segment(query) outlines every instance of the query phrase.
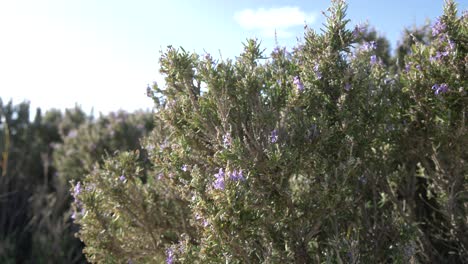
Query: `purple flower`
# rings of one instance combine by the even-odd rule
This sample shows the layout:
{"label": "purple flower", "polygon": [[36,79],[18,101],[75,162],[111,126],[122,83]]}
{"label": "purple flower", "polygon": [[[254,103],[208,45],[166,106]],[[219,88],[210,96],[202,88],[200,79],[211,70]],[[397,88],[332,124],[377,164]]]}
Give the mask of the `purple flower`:
{"label": "purple flower", "polygon": [[237,170],[233,170],[230,174],[230,179],[234,181],[244,181],[245,179],[243,175],[243,170],[241,169]]}
{"label": "purple flower", "polygon": [[168,248],[166,251],[166,263],[169,264],[173,264],[174,262],[174,253],[172,248]]}
{"label": "purple flower", "polygon": [[443,83],[442,84],[438,85],[440,84],[435,84],[432,86],[432,90],[434,90],[434,94],[437,95],[448,92],[449,88],[447,84]]}
{"label": "purple flower", "polygon": [[376,49],[376,45],[375,41],[369,41],[371,42],[367,42],[363,43],[362,48],[365,51],[369,51],[374,50]]}
{"label": "purple flower", "polygon": [[123,182],[127,179],[126,178],[124,175],[121,175],[119,178],[120,181]]}
{"label": "purple flower", "polygon": [[440,60],[445,57],[449,55],[449,51],[441,51],[443,52],[437,51],[435,56],[431,56],[430,59],[431,61]]}
{"label": "purple flower", "polygon": [[322,74],[319,70],[319,66],[317,63],[313,68],[313,70],[316,75],[317,79],[321,80],[320,79],[322,78]]}
{"label": "purple flower", "polygon": [[157,179],[160,180],[162,179],[164,175],[162,174],[164,173],[160,173],[157,175]]}
{"label": "purple flower", "polygon": [[367,28],[366,25],[362,24],[357,24],[359,25],[356,25],[352,33],[355,38],[362,34],[366,29]]}
{"label": "purple flower", "polygon": [[150,87],[147,87],[146,93],[148,97],[152,98],[153,97],[153,93]]}
{"label": "purple flower", "polygon": [[298,91],[301,92],[304,90],[304,86],[302,82],[301,81],[299,76],[295,76],[293,82],[293,84],[297,86]]}
{"label": "purple flower", "polygon": [[227,132],[223,137],[223,143],[224,147],[228,147],[231,146],[232,142],[232,140],[231,136],[229,132]]}
{"label": "purple flower", "polygon": [[82,191],[82,187],[80,182],[79,182],[75,185],[73,195],[76,201],[77,199],[78,201],[77,197],[81,192]]}
{"label": "purple flower", "polygon": [[433,24],[432,31],[432,35],[435,36],[436,36],[442,33],[446,29],[446,25],[438,18],[434,25]]}
{"label": "purple flower", "polygon": [[411,64],[411,62],[406,64],[405,65],[405,72],[407,72],[407,74],[410,70],[412,62]]}
{"label": "purple flower", "polygon": [[278,134],[276,129],[275,129],[271,132],[270,137],[270,142],[272,143],[276,143],[278,140]]}
{"label": "purple flower", "polygon": [[352,84],[346,83],[344,88],[346,91],[350,91],[350,90],[352,86],[350,85]]}
{"label": "purple flower", "polygon": [[377,56],[376,55],[372,55],[370,58],[370,64],[373,65],[377,64],[378,60],[377,61]]}
{"label": "purple flower", "polygon": [[182,164],[181,170],[185,172],[188,170],[188,167],[185,163],[183,166]]}
{"label": "purple flower", "polygon": [[222,168],[220,168],[218,172],[214,175],[216,179],[214,183],[213,182],[213,186],[215,189],[224,190],[225,186],[225,178],[224,180],[225,174]]}

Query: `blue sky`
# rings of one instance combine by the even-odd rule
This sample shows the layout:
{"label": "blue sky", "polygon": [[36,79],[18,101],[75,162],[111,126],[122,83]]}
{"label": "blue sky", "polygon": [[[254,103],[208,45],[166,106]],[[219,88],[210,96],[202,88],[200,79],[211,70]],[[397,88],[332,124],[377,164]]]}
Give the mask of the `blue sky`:
{"label": "blue sky", "polygon": [[[154,82],[163,83],[163,78],[159,73],[158,59],[161,51],[169,45],[200,53],[208,52],[216,57],[233,58],[241,52],[243,40],[253,37],[261,38],[264,48],[271,50],[274,46],[274,31],[278,32],[278,41],[281,46],[292,47],[303,34],[304,22],[318,31],[324,21],[321,12],[329,6],[329,1],[282,1],[278,0],[196,1],[118,0],[1,0],[0,6],[0,97],[5,101],[11,99],[16,103],[26,100],[30,101],[33,108],[40,107],[44,109],[73,107],[78,102],[88,113],[93,106],[95,113],[121,110],[151,109],[152,103],[145,95],[146,85]],[[351,25],[367,21],[390,40],[393,49],[404,27],[424,24],[427,19],[433,19],[442,13],[443,0],[395,0],[391,1],[375,0],[349,0],[348,17],[352,20]],[[458,0],[459,11],[467,9],[468,0]]]}

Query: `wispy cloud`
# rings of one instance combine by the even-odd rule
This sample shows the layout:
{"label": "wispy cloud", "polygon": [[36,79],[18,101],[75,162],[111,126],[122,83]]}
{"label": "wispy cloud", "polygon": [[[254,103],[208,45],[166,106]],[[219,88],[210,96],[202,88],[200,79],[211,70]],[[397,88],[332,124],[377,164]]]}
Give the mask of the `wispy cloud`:
{"label": "wispy cloud", "polygon": [[315,12],[308,13],[302,10],[298,7],[281,7],[279,8],[268,8],[270,9],[261,8],[256,10],[250,9],[246,9],[239,12],[235,13],[234,18],[241,27],[247,30],[259,31],[264,37],[273,37],[275,34],[279,37],[284,38],[291,37],[295,34],[291,31],[293,27],[302,26],[306,23],[311,24],[315,22],[318,14]]}

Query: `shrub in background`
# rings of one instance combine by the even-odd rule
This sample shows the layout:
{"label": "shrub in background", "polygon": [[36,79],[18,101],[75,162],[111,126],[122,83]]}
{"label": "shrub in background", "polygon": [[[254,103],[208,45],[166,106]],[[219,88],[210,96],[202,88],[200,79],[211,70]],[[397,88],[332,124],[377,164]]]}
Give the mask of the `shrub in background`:
{"label": "shrub in background", "polygon": [[[118,150],[132,150],[141,149],[139,140],[152,129],[153,117],[151,113],[142,112],[128,113],[121,111],[122,112],[112,113],[106,116],[102,116],[95,120],[88,121],[73,129],[63,129],[63,144],[55,145],[54,162],[60,179],[67,184],[71,180],[78,181],[91,171],[95,163],[102,163],[102,156],[113,153]],[[144,158],[144,153],[141,153],[141,158]]]}
{"label": "shrub in background", "polygon": [[65,199],[68,195],[66,186],[58,185],[54,176],[55,170],[52,163],[52,145],[60,142],[59,125],[63,117],[60,112],[54,110],[47,113],[43,116],[39,108],[32,123],[29,117],[29,103],[14,105],[10,102],[4,105],[0,100],[0,151],[2,155],[2,163],[0,177],[0,263],[7,263],[78,263],[86,261],[81,253],[82,243],[73,236],[77,229],[70,220],[70,214],[66,215],[64,208],[69,208],[69,200]]}
{"label": "shrub in background", "polygon": [[[49,110],[43,116],[39,108],[32,122],[29,117],[29,103],[14,105],[10,102],[4,105],[0,100],[0,150],[2,154],[0,174],[0,263],[82,263],[86,262],[82,252],[83,244],[75,236],[78,227],[72,222],[73,213],[70,209],[71,197],[69,190],[69,180],[74,179],[78,180],[91,171],[92,164],[101,161],[103,154],[120,150],[139,149],[139,138],[152,129],[152,114],[141,112],[130,114],[122,112],[100,117],[95,121],[92,116],[88,116],[78,107],[67,109],[64,114],[58,110]],[[142,152],[140,159],[144,159],[146,153]],[[95,149],[85,148],[94,145]]]}

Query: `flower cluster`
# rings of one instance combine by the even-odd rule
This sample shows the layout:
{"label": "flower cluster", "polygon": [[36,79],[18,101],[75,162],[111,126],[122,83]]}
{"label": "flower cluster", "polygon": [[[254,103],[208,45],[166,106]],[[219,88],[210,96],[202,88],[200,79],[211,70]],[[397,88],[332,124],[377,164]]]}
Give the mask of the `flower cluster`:
{"label": "flower cluster", "polygon": [[229,176],[231,180],[236,181],[245,181],[245,179],[243,175],[243,170],[241,169],[237,170],[235,169],[231,172],[230,172]]}
{"label": "flower cluster", "polygon": [[446,26],[445,23],[442,22],[440,18],[438,18],[432,28],[432,34],[433,36],[437,36],[439,35],[446,30]]}
{"label": "flower cluster", "polygon": [[440,84],[439,86],[439,84],[435,84],[432,86],[432,90],[434,90],[434,94],[437,95],[445,93],[447,93],[449,89],[448,85],[444,83]]}
{"label": "flower cluster", "polygon": [[225,186],[225,173],[223,169],[221,167],[218,172],[214,175],[216,179],[215,180],[213,184],[213,186],[215,189],[224,190]]}
{"label": "flower cluster", "polygon": [[270,137],[270,142],[272,143],[276,143],[278,140],[278,131],[275,129],[271,132]]}
{"label": "flower cluster", "polygon": [[224,190],[225,188],[226,172],[229,176],[230,181],[245,181],[245,179],[242,168],[238,170],[236,169],[235,169],[229,172],[229,174],[228,171],[224,171],[223,168],[219,168],[219,172],[214,175],[215,176],[215,180],[213,183],[213,187],[216,189],[220,190]]}
{"label": "flower cluster", "polygon": [[153,96],[153,92],[150,87],[147,87],[146,92],[147,97],[148,97],[152,98]]}
{"label": "flower cluster", "polygon": [[444,37],[439,40],[443,42],[444,42],[447,40],[446,44],[443,50],[441,51],[436,51],[436,53],[434,56],[430,56],[429,60],[432,62],[441,60],[445,57],[446,57],[452,52],[455,50],[455,44],[452,40],[448,39],[448,37],[444,35],[441,35]]}
{"label": "flower cluster", "polygon": [[230,146],[231,146],[232,142],[231,134],[228,132],[224,135],[223,136],[223,144],[225,148],[226,146],[226,148]]}
{"label": "flower cluster", "polygon": [[301,81],[299,76],[295,76],[293,82],[294,85],[296,85],[298,91],[301,92],[304,90],[304,86],[302,82]]}
{"label": "flower cluster", "polygon": [[203,226],[206,227],[210,224],[209,223],[208,220],[200,215],[201,214],[196,213],[195,215],[195,219],[199,221],[202,221]]}
{"label": "flower cluster", "polygon": [[354,29],[352,33],[355,38],[359,37],[362,34],[367,30],[367,26],[364,24],[357,24]]}
{"label": "flower cluster", "polygon": [[[72,195],[78,208],[81,208],[81,214],[85,213],[84,212],[84,210],[83,205],[81,201],[78,197],[82,192],[82,187],[81,182],[77,182],[77,183],[74,187]],[[72,219],[76,219],[77,215],[77,211],[75,210],[73,210]]]}
{"label": "flower cluster", "polygon": [[78,196],[82,191],[81,182],[77,182],[77,184],[75,185],[73,194],[72,194],[75,200],[79,200],[78,197]]}
{"label": "flower cluster", "polygon": [[166,251],[166,263],[169,264],[173,264],[174,262],[174,252],[172,248],[168,248]]}
{"label": "flower cluster", "polygon": [[376,43],[374,42],[376,41],[369,41],[371,42],[366,42],[362,45],[361,49],[364,51],[371,51],[376,49],[377,47]]}

